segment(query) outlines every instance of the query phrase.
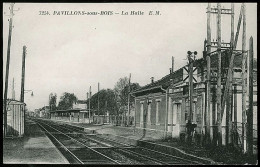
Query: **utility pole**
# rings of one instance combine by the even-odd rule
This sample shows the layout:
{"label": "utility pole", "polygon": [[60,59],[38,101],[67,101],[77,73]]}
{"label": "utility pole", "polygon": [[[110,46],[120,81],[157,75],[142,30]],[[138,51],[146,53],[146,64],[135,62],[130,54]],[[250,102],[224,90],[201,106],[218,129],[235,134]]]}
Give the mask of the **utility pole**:
{"label": "utility pole", "polygon": [[[87,92],[87,96],[86,107],[87,111],[88,110],[88,106],[87,102],[89,99],[89,92]],[[90,115],[90,111],[89,110],[88,115]]]}
{"label": "utility pole", "polygon": [[247,132],[248,148],[247,147],[249,156],[252,156],[253,154],[253,59],[254,55],[253,50],[253,38],[251,35],[249,42],[249,71],[248,69],[249,77],[249,109],[247,115]]}
{"label": "utility pole", "polygon": [[171,71],[174,72],[174,57],[172,55],[172,66]]}
{"label": "utility pole", "polygon": [[[233,67],[234,57],[237,56],[233,52],[236,48],[239,34],[241,22],[242,21],[243,5],[241,5],[241,8],[237,26],[237,31],[236,33],[234,42],[232,42],[233,37],[232,28],[233,30],[233,25],[232,25],[231,26],[231,48],[230,52],[231,56],[229,63],[229,65],[226,82],[224,89],[224,94],[223,96],[221,106],[222,104],[221,111],[221,121],[222,121],[225,105],[226,100],[229,93],[229,88],[232,92],[230,84],[231,85],[232,85],[233,79]],[[234,131],[234,142],[237,144],[238,135],[237,130],[237,85],[238,84],[234,83]],[[234,13],[234,9],[231,9],[232,12],[230,13]],[[231,24],[232,24],[232,16],[231,14]],[[234,6],[231,7],[234,8]],[[218,123],[221,124],[221,122]]]}
{"label": "utility pole", "polygon": [[98,100],[98,117],[99,115],[99,89],[100,91],[99,85],[99,81],[98,83],[98,94],[97,92]]}
{"label": "utility pole", "polygon": [[4,101],[4,137],[6,137],[7,127],[7,102],[8,86],[9,69],[10,59],[10,52],[11,44],[12,28],[12,23],[14,12],[13,14],[13,9],[14,3],[11,3],[10,6],[10,10],[9,27],[8,43],[7,54],[6,67],[5,84]]}
{"label": "utility pole", "polygon": [[207,78],[206,95],[206,99],[207,99],[205,107],[205,116],[206,120],[205,125],[205,143],[206,145],[210,144],[210,112],[211,94],[210,92],[211,88],[211,62],[210,58],[211,50],[211,32],[210,19],[211,5],[212,4],[208,3],[207,14],[207,58],[206,56],[207,64]]}
{"label": "utility pole", "polygon": [[128,113],[127,122],[127,126],[129,126],[130,116],[130,99],[131,85],[131,80],[130,82],[131,78],[131,72],[129,78],[128,91]]}
{"label": "utility pole", "polygon": [[91,87],[90,85],[89,92],[89,125],[90,123],[91,108],[90,104],[91,98]]}
{"label": "utility pole", "polygon": [[234,134],[234,143],[236,147],[238,144],[238,139],[237,124],[237,86],[238,85],[234,84],[234,130],[233,128]]}
{"label": "utility pole", "polygon": [[245,84],[246,78],[246,70],[245,66],[246,62],[246,14],[245,16],[246,8],[244,2],[243,4],[243,25],[242,42],[242,141],[243,151],[246,152],[246,140],[245,136],[246,124],[246,90],[246,82]]}
{"label": "utility pole", "polygon": [[217,40],[218,44],[217,48],[218,58],[218,64],[217,69],[218,67],[217,82],[217,113],[218,131],[218,145],[221,146],[222,144],[222,124],[220,123],[221,121],[221,93],[222,95],[221,86],[221,5],[219,2],[217,5],[218,14],[217,12]]}
{"label": "utility pole", "polygon": [[[227,106],[226,113],[227,111],[226,120],[226,132],[229,132],[227,133],[226,134],[226,145],[233,143],[232,136],[232,124],[233,100],[233,69],[230,75],[232,76],[226,78],[230,80],[225,82],[229,82],[229,94],[227,100]],[[231,32],[230,49],[230,59],[229,64],[231,61],[232,56],[232,52],[234,45],[234,3],[231,3]],[[228,75],[228,72],[227,73]]]}
{"label": "utility pole", "polygon": [[26,46],[23,46],[23,51],[22,66],[22,70],[21,85],[21,94],[20,101],[23,102],[24,102],[24,92],[25,78],[25,62],[26,50]]}

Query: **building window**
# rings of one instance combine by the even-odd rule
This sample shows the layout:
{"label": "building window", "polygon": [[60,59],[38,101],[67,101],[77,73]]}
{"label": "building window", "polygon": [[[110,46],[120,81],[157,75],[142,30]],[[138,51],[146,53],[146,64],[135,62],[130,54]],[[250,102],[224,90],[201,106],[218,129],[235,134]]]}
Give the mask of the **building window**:
{"label": "building window", "polygon": [[159,107],[161,100],[162,99],[157,99],[155,100],[156,102],[156,124],[159,124]]}
{"label": "building window", "polygon": [[160,101],[157,101],[156,104],[156,124],[160,123],[159,122],[159,105]]}
{"label": "building window", "polygon": [[148,109],[147,114],[147,123],[151,123],[151,106],[152,100],[149,100],[147,106],[148,104],[147,109]]}
{"label": "building window", "polygon": [[140,114],[140,123],[143,123],[143,103],[141,103]]}

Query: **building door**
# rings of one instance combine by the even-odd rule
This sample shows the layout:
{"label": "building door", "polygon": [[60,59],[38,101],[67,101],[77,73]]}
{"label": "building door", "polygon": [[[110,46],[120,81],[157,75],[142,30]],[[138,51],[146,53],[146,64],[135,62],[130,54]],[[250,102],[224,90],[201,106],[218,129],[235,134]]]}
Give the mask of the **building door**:
{"label": "building door", "polygon": [[145,104],[141,103],[140,116],[140,127],[143,127],[143,113],[144,105]]}

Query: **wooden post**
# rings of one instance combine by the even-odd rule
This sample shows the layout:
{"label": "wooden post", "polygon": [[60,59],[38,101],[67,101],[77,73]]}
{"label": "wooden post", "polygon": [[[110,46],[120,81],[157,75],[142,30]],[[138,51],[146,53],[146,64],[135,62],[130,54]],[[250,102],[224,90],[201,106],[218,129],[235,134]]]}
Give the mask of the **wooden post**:
{"label": "wooden post", "polygon": [[211,63],[210,59],[211,47],[211,32],[210,19],[211,5],[212,4],[208,3],[207,14],[207,58],[206,56],[207,64],[207,79],[206,96],[205,113],[205,143],[206,145],[210,144],[210,106],[211,100],[210,102],[211,96],[210,92],[211,84],[211,70]]}
{"label": "wooden post", "polygon": [[[192,121],[193,121],[192,117],[193,113],[193,59],[191,58],[191,54],[188,55],[189,65],[189,115],[188,124],[190,124],[188,128],[191,128]],[[191,144],[192,138],[192,134],[191,129],[189,129],[187,130],[188,134],[188,144]]]}
{"label": "wooden post", "polygon": [[242,141],[243,151],[246,152],[246,141],[245,134],[246,127],[245,129],[246,123],[246,89],[246,82],[245,84],[246,78],[246,73],[245,69],[246,61],[246,18],[245,11],[246,13],[245,5],[243,2],[243,26],[242,43]]}
{"label": "wooden post", "polygon": [[248,145],[247,150],[248,148],[248,153],[251,157],[253,154],[253,59],[254,55],[253,50],[253,39],[251,35],[249,42],[249,71],[248,69],[249,77],[249,109],[247,115],[247,135]]}
{"label": "wooden post", "polygon": [[13,9],[14,3],[11,3],[10,6],[10,10],[9,27],[8,43],[7,52],[6,69],[5,81],[5,85],[4,100],[4,137],[6,137],[7,127],[7,102],[8,86],[9,69],[10,59],[10,52],[11,44],[12,28],[12,23],[14,12],[13,14]]}
{"label": "wooden post", "polygon": [[[232,69],[232,74],[231,74],[232,76],[230,77],[229,78],[230,85],[229,90],[230,109],[229,121],[228,125],[229,123],[228,129],[229,133],[228,140],[229,138],[229,143],[233,143],[232,136],[233,136],[232,125],[232,117],[233,113],[232,115],[233,107],[233,88],[232,90],[233,86],[232,86],[233,84],[233,71]],[[230,46],[231,50],[230,55],[230,60],[229,64],[231,61],[232,55],[232,51],[234,47],[234,3],[231,3],[231,37]]]}
{"label": "wooden post", "polygon": [[[87,100],[89,100],[89,92],[87,92]],[[86,101],[86,109],[88,110],[88,105]],[[90,114],[90,111],[88,111],[88,115]],[[88,116],[88,117],[89,117],[90,116]]]}
{"label": "wooden post", "polygon": [[[224,94],[222,99],[221,108],[221,117],[219,124],[223,123],[221,121],[222,121],[225,105],[226,99],[228,98],[228,94],[230,95],[229,89],[232,91],[230,88],[231,88],[230,84],[232,85],[233,78],[232,80],[233,74],[233,62],[235,55],[234,53],[233,55],[233,50],[235,50],[237,45],[238,38],[240,29],[240,26],[242,18],[243,9],[243,5],[241,5],[241,8],[238,22],[237,26],[237,30],[234,42],[232,45],[232,32],[231,34],[231,49],[230,53],[231,55],[228,72],[227,76],[227,80],[226,84],[224,88]],[[237,88],[235,83],[234,88],[234,131],[234,143],[236,146],[238,141],[237,124]],[[230,30],[232,31],[232,29]],[[233,9],[233,6],[232,7]]]}
{"label": "wooden post", "polygon": [[231,3],[231,39],[230,44],[232,50],[234,46],[234,3]]}
{"label": "wooden post", "polygon": [[[136,97],[135,99],[135,104],[134,117],[134,135],[136,131],[136,112],[137,108],[136,101]],[[139,122],[140,122],[140,121],[139,120]]]}
{"label": "wooden post", "polygon": [[218,145],[222,145],[222,132],[221,115],[221,97],[222,93],[221,86],[221,5],[219,2],[217,5],[218,12],[217,17],[217,39],[218,45],[217,49],[218,55],[218,65],[217,84],[217,113],[218,131]]}
{"label": "wooden post", "polygon": [[[231,55],[229,67],[228,71],[227,78],[232,76],[233,66],[233,62],[235,55],[234,53],[233,55],[233,50],[237,49],[236,48],[239,34],[240,28],[242,17],[243,9],[243,5],[241,5],[241,8],[238,22],[237,26],[237,30],[234,42],[233,48],[231,49],[231,53],[230,53]],[[229,91],[230,85],[229,87],[230,82],[226,82],[226,84],[224,88],[224,94],[222,100],[222,104],[221,102],[222,107],[220,108],[222,108],[221,115],[221,121],[223,116],[225,105],[225,101],[227,97]],[[227,79],[227,81],[230,81],[230,79]]]}
{"label": "wooden post", "polygon": [[[228,95],[228,98],[226,100],[226,125],[225,130],[226,134],[225,139],[225,145],[227,146],[228,145],[230,140],[229,139],[230,132],[229,131],[230,121],[229,123],[230,115],[230,109],[231,111],[230,104],[230,99]],[[229,92],[231,92],[230,90]]]}
{"label": "wooden post", "polygon": [[128,91],[128,113],[127,122],[127,126],[129,126],[130,116],[130,99],[131,85],[131,72],[129,78]]}
{"label": "wooden post", "polygon": [[166,107],[165,122],[164,137],[165,139],[167,137],[168,125],[168,87],[165,92],[166,96]]}
{"label": "wooden post", "polygon": [[90,85],[89,92],[89,125],[90,123],[91,108],[91,104],[90,106],[91,102],[90,104],[91,98],[91,87]]}
{"label": "wooden post", "polygon": [[234,84],[234,144],[237,145],[238,145],[238,139],[237,124],[237,86],[238,85]]}
{"label": "wooden post", "polygon": [[99,81],[98,84],[98,90],[97,94],[98,98],[98,118],[100,113],[99,112],[99,89],[100,91],[99,85]]}
{"label": "wooden post", "polygon": [[174,72],[174,57],[172,55],[172,66],[171,71]]}
{"label": "wooden post", "polygon": [[217,129],[216,114],[216,85],[213,85],[212,92],[212,114],[213,126],[214,124],[213,129],[213,140],[212,142],[215,147],[217,144],[217,133],[218,135],[217,130],[219,129]]}
{"label": "wooden post", "polygon": [[233,87],[231,83],[230,88],[231,93],[230,98],[230,106],[231,110],[230,113],[229,126],[230,124],[229,129],[229,136],[230,134],[229,138],[229,140],[230,138],[229,143],[233,144],[234,143],[233,136],[234,132],[233,134],[234,130],[233,132],[233,123],[232,125],[233,119],[233,96],[234,98],[233,93]]}
{"label": "wooden post", "polygon": [[23,102],[24,102],[24,91],[25,77],[25,62],[26,50],[26,46],[23,46],[23,51],[22,66],[22,70],[21,85],[21,94],[20,101]]}

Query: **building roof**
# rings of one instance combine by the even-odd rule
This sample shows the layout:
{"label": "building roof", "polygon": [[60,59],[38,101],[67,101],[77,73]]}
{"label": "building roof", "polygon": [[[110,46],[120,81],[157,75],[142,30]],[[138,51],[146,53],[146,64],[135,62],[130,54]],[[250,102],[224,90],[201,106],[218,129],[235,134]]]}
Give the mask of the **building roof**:
{"label": "building roof", "polygon": [[[183,68],[186,66],[184,66],[179,69],[175,71],[152,83],[146,85],[134,91],[134,92],[132,93],[137,95],[141,92],[147,92],[147,91],[151,92],[157,90],[157,91],[162,88],[164,89],[168,88],[171,84],[172,83],[177,83],[183,80]],[[229,52],[224,51],[222,54],[221,59],[222,57],[222,68],[229,68],[230,54],[227,53]],[[237,69],[241,69],[242,63],[242,55],[237,55],[239,56],[235,56],[234,61],[234,65],[233,67]],[[194,65],[194,67],[202,67],[206,68],[206,61],[202,58],[195,60]],[[218,57],[216,53],[211,56],[211,68],[217,68]],[[254,58],[253,65],[253,69],[257,69],[257,59]],[[171,80],[172,78],[172,82]]]}
{"label": "building roof", "polygon": [[153,88],[161,89],[161,88],[165,89],[169,87],[171,83],[171,79],[173,79],[173,82],[176,83],[182,80],[182,74],[183,68],[181,68],[176,71],[174,71],[174,72],[167,75],[159,80],[156,81],[152,83],[146,85],[134,91],[134,93],[137,93],[141,91],[151,90]]}
{"label": "building roof", "polygon": [[69,109],[67,110],[59,110],[49,111],[52,112],[76,112],[85,111],[85,109]]}

